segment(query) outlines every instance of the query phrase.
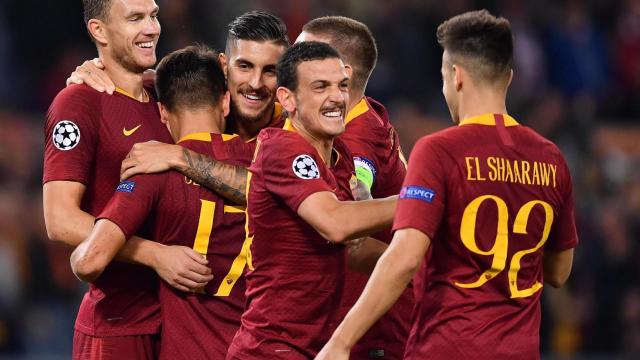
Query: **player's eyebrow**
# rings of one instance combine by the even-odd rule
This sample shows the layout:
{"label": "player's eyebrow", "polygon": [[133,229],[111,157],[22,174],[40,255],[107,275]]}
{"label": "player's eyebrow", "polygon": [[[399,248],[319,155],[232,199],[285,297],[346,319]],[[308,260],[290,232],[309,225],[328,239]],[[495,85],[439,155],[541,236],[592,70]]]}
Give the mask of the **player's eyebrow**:
{"label": "player's eyebrow", "polygon": [[246,65],[250,67],[254,67],[255,65],[250,61],[243,58],[237,58],[234,63],[236,64],[234,65]]}

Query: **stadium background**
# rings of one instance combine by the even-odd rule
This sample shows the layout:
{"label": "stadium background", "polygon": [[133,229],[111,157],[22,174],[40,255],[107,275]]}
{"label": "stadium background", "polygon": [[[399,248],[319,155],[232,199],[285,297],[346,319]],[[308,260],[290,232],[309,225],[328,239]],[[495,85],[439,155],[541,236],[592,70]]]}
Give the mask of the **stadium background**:
{"label": "stadium background", "polygon": [[[577,209],[576,214],[581,243],[576,252],[574,270],[567,286],[559,291],[546,286],[543,301],[542,351],[546,358],[604,359],[640,357],[640,148],[640,0],[538,1],[401,0],[253,1],[159,0],[162,29],[158,56],[198,40],[222,50],[228,22],[246,10],[263,9],[283,17],[294,40],[304,22],[319,15],[336,14],[353,17],[368,24],[378,41],[380,58],[366,93],[386,103],[407,154],[419,136],[451,125],[441,91],[440,52],[435,39],[435,29],[442,20],[464,11],[484,7],[510,20],[516,36],[515,75],[509,98],[509,113],[560,145],[573,171]],[[74,317],[84,286],[72,276],[69,265],[69,250],[47,240],[42,217],[41,182],[44,115],[49,104],[75,66],[97,54],[83,27],[80,1],[0,0],[0,359],[69,358]]]}

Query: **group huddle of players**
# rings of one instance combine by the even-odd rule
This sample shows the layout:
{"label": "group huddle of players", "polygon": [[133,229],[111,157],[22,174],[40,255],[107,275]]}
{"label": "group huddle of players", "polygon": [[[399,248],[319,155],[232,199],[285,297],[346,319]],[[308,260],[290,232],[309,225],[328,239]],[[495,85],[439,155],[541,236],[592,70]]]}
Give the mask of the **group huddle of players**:
{"label": "group huddle of players", "polygon": [[[171,52],[156,65],[155,49],[161,30],[154,0],[83,0],[85,24],[100,56],[78,67],[50,107],[45,124],[44,209],[49,238],[75,247],[70,262],[75,275],[90,284],[75,321],[73,359],[322,359],[481,358],[538,358],[539,300],[542,279],[557,287],[567,280],[576,241],[570,175],[558,148],[506,114],[503,101],[511,78],[512,38],[509,22],[483,11],[465,13],[442,23],[437,38],[443,48],[443,91],[457,127],[423,138],[415,147],[408,169],[396,134],[384,106],[364,93],[377,59],[376,41],[366,24],[338,15],[309,21],[292,46],[281,18],[253,10],[231,21],[224,54],[199,44]],[[491,156],[539,163],[554,169],[553,183],[507,183],[488,180],[478,164]]]}

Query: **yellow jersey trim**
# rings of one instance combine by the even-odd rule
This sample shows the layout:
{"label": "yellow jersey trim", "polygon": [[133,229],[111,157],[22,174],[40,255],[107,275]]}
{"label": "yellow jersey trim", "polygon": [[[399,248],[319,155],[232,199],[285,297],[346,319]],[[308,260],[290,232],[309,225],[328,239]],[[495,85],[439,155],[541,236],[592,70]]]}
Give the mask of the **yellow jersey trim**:
{"label": "yellow jersey trim", "polygon": [[[141,101],[139,100],[131,94],[121,88],[117,87],[115,87],[115,91],[134,100],[142,103],[146,103],[148,102],[150,97],[149,96],[146,92],[147,91],[143,89],[143,94],[147,94],[146,95],[147,99],[147,101]],[[144,98],[145,95],[143,95]]]}
{"label": "yellow jersey trim", "polygon": [[[490,113],[488,114],[484,114],[465,119],[459,122],[459,126],[471,124],[477,124],[481,125],[494,126],[496,125],[495,118],[495,114]],[[500,114],[503,116],[505,125],[507,127],[520,125],[514,118],[507,114]]]}
{"label": "yellow jersey trim", "polygon": [[283,130],[294,132],[297,132],[296,128],[294,127],[292,122],[290,118],[286,118],[285,122],[283,126]]}
{"label": "yellow jersey trim", "polygon": [[348,113],[345,119],[345,125],[346,125],[354,119],[359,116],[369,111],[369,108],[365,98],[362,98],[360,102]]}
{"label": "yellow jersey trim", "polygon": [[212,141],[211,134],[207,132],[199,132],[197,133],[192,133],[185,136],[181,138],[181,139],[177,141],[177,144],[187,140],[194,140],[211,142]]}
{"label": "yellow jersey trim", "polygon": [[221,134],[222,140],[224,141],[228,141],[233,139],[239,136],[238,134]]}

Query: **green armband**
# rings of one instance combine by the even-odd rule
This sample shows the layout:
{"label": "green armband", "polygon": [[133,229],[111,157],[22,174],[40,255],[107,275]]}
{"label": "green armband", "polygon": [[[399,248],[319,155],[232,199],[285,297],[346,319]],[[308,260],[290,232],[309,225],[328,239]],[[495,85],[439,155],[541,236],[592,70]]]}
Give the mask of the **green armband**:
{"label": "green armband", "polygon": [[356,178],[366,185],[370,191],[375,180],[376,172],[375,165],[369,160],[365,158],[359,157],[354,157],[354,162],[355,168]]}

